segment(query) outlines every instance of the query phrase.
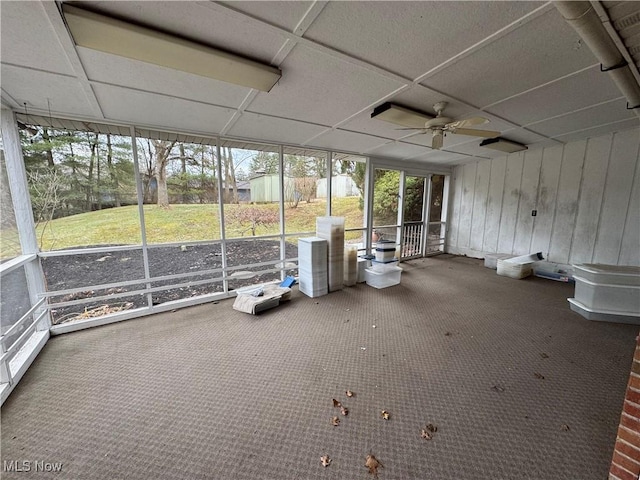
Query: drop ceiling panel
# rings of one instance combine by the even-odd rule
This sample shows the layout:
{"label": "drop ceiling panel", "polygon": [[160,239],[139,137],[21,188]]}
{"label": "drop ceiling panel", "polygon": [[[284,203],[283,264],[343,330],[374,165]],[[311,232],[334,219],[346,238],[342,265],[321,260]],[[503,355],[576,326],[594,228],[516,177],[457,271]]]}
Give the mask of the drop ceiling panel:
{"label": "drop ceiling panel", "polygon": [[1,69],[2,87],[21,105],[26,102],[28,108],[39,109],[47,113],[50,109],[52,113],[85,116],[93,116],[93,112],[87,100],[81,85],[75,78],[16,67],[2,65]]}
{"label": "drop ceiling panel", "polygon": [[402,85],[398,82],[375,74],[362,68],[342,61],[298,44],[282,64],[283,76],[273,89],[268,93],[261,92],[246,110],[258,113],[267,113],[278,116],[305,120],[320,124],[333,125],[369,106],[372,99],[381,98]]}
{"label": "drop ceiling panel", "polygon": [[334,130],[320,136],[310,141],[309,145],[314,147],[332,149],[337,151],[341,151],[357,153],[362,153],[374,148],[385,142],[385,140],[372,136],[338,130]]}
{"label": "drop ceiling panel", "polygon": [[452,164],[472,160],[476,160],[476,158],[445,151],[439,150],[434,150],[426,154],[414,157],[410,160],[417,161],[422,161],[431,163],[444,164]]}
{"label": "drop ceiling panel", "polygon": [[14,1],[2,1],[0,23],[2,33],[1,56],[2,62],[31,67],[51,72],[67,74],[75,74],[60,44],[42,5],[38,2],[28,1],[24,2]]}
{"label": "drop ceiling panel", "polygon": [[[471,104],[481,107],[489,105],[592,65],[596,63],[595,57],[555,8],[546,13],[427,79],[421,83],[459,98]],[[581,95],[574,91],[566,91],[565,95],[570,96]]]}
{"label": "drop ceiling panel", "polygon": [[259,18],[274,25],[284,28],[289,31],[293,31],[308,9],[312,6],[314,2],[307,1],[235,1],[233,2],[220,2],[221,4],[255,17]]}
{"label": "drop ceiling panel", "polygon": [[120,17],[122,19],[160,30],[208,45],[252,58],[269,64],[284,42],[284,38],[273,30],[256,22],[240,17],[236,14],[224,12],[207,7],[207,2],[155,1],[103,1],[99,2],[79,2],[78,6],[84,6],[102,14]]}
{"label": "drop ceiling panel", "polygon": [[93,88],[107,118],[119,121],[163,129],[175,129],[180,132],[191,133],[214,134],[220,131],[232,115],[233,110],[142,92],[111,86],[96,84]]}
{"label": "drop ceiling panel", "polygon": [[632,110],[626,110],[626,99],[620,99],[609,103],[590,108],[584,110],[529,126],[530,129],[547,136],[557,136],[606,124],[632,118],[639,122]]}
{"label": "drop ceiling panel", "polygon": [[480,114],[480,111],[460,103],[445,95],[430,90],[419,84],[415,84],[411,89],[408,89],[396,95],[389,101],[393,103],[397,103],[401,105],[435,115],[433,107],[434,104],[441,101],[448,101],[449,104],[444,112],[449,116],[455,118]]}
{"label": "drop ceiling panel", "polygon": [[398,130],[404,127],[392,123],[380,120],[375,118],[371,118],[371,113],[373,109],[371,109],[355,117],[351,120],[340,126],[341,129],[354,131],[378,136],[390,139],[397,139],[410,133],[408,130]]}
{"label": "drop ceiling panel", "polygon": [[312,137],[319,134],[327,128],[311,124],[285,119],[246,112],[245,111],[228,133],[231,136],[256,139],[260,139],[286,143],[299,144]]}
{"label": "drop ceiling panel", "polygon": [[412,157],[424,154],[428,149],[425,147],[399,142],[391,142],[368,152],[372,155],[377,155],[395,158],[405,158]]}
{"label": "drop ceiling panel", "polygon": [[330,2],[304,36],[409,78],[414,79],[543,4],[535,2],[430,2]]}
{"label": "drop ceiling panel", "polygon": [[[596,127],[577,133],[562,135],[556,139],[565,142],[587,138],[595,137],[609,133],[623,131],[634,128],[638,129],[639,121],[635,118],[611,124]],[[640,136],[640,131],[638,133]]]}
{"label": "drop ceiling panel", "polygon": [[91,80],[153,92],[176,96],[227,107],[238,107],[249,92],[249,88],[239,86],[192,74],[97,51],[85,48],[78,47],[78,52],[88,77]]}
{"label": "drop ceiling panel", "polygon": [[[603,102],[615,99],[622,95],[607,73],[601,73],[598,65],[592,68],[516,97],[512,98],[488,108],[489,111],[520,124],[524,125]],[[569,96],[566,92],[572,92]]]}

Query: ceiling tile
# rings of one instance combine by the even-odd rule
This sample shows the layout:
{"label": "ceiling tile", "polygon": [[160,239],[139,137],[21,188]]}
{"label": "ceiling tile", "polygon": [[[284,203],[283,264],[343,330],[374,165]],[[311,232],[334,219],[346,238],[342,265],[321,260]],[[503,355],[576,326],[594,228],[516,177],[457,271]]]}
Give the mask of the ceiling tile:
{"label": "ceiling tile", "polygon": [[360,67],[353,65],[298,44],[282,64],[283,76],[273,89],[267,93],[261,92],[246,110],[258,113],[267,113],[277,116],[303,120],[331,126],[369,106],[372,99],[381,98],[402,85],[398,82],[377,75]]}
{"label": "ceiling tile", "polygon": [[[596,63],[595,57],[574,31],[564,20],[556,8],[525,24],[501,38],[430,77],[420,83],[480,107],[486,106],[559,78]],[[565,91],[564,96],[580,96],[579,92]]]}
{"label": "ceiling tile", "polygon": [[426,147],[400,142],[391,142],[367,152],[372,155],[378,155],[396,158],[405,158],[418,156],[426,153],[429,149]]}
{"label": "ceiling tile", "polygon": [[49,73],[11,66],[2,64],[1,68],[2,88],[8,92],[21,105],[26,102],[28,108],[39,109],[46,113],[51,109],[51,113],[84,116],[93,116],[93,112],[88,102],[81,84],[75,78]]}
{"label": "ceiling tile", "polygon": [[[329,2],[304,36],[409,78],[414,79],[543,4],[536,2],[449,2],[445,1],[413,2],[359,2]],[[398,52],[392,56],[388,52]]]}
{"label": "ceiling tile", "polygon": [[563,79],[489,107],[487,111],[506,118],[519,124],[524,125],[620,97],[621,93],[607,74],[600,71],[599,64],[589,69]]}
{"label": "ceiling tile", "polygon": [[410,131],[399,129],[404,128],[398,125],[371,117],[371,112],[373,109],[371,111],[367,111],[355,117],[348,122],[341,125],[340,129],[370,134],[389,139],[397,139],[410,133]]}
{"label": "ceiling tile", "polygon": [[294,144],[300,144],[312,137],[319,134],[327,128],[324,127],[296,121],[246,112],[245,111],[228,133],[231,136]]}
{"label": "ceiling tile", "polygon": [[175,129],[179,132],[189,133],[214,134],[220,131],[231,117],[234,110],[183,100],[96,83],[93,87],[105,115],[109,119],[136,124],[146,127],[156,127],[160,129]]}
{"label": "ceiling tile", "polygon": [[[636,117],[623,121],[591,128],[580,132],[564,135],[557,136],[557,140],[565,142],[587,138],[595,137],[601,135],[612,132],[617,132],[635,128],[638,129],[640,122]],[[638,133],[640,134],[640,129]]]}
{"label": "ceiling tile", "polygon": [[325,148],[340,151],[358,153],[363,153],[385,142],[379,138],[367,135],[339,130],[333,130],[314,139],[309,142],[311,146],[319,148]]}
{"label": "ceiling tile", "polygon": [[184,72],[84,48],[78,46],[78,52],[89,79],[105,83],[185,98],[227,107],[237,108],[251,89]]}
{"label": "ceiling tile", "polygon": [[460,162],[465,162],[470,160],[476,160],[476,158],[441,150],[440,151],[434,150],[424,155],[418,156],[411,159],[413,161],[423,161],[431,163],[442,164],[456,164]]}
{"label": "ceiling tile", "polygon": [[285,29],[292,32],[299,22],[303,17],[308,9],[315,3],[311,1],[297,1],[235,1],[231,2],[227,1],[220,3],[236,10],[261,19],[267,22]]}
{"label": "ceiling tile", "polygon": [[637,118],[632,110],[626,110],[626,99],[620,99],[608,103],[590,108],[577,112],[541,122],[526,127],[543,135],[555,137],[568,133],[574,132],[614,122],[630,119],[635,119],[636,122],[640,122]]}
{"label": "ceiling tile", "polygon": [[57,73],[75,74],[49,20],[40,2],[30,1],[3,1],[1,6],[0,25],[2,36],[0,56],[3,63],[9,63]]}

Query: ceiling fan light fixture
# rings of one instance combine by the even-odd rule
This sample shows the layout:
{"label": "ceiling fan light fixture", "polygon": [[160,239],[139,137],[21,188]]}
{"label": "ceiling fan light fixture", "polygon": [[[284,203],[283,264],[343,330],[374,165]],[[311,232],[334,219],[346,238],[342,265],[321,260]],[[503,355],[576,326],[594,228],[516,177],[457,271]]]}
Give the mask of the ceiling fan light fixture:
{"label": "ceiling fan light fixture", "polygon": [[144,62],[267,92],[277,83],[281,76],[281,72],[278,68],[176,36],[62,3],[62,13],[66,24],[76,45],[87,48]]}
{"label": "ceiling fan light fixture", "polygon": [[490,138],[483,140],[480,144],[481,147],[489,148],[495,150],[510,153],[527,150],[528,148],[526,145],[513,141],[498,137],[496,138]]}
{"label": "ceiling fan light fixture", "polygon": [[433,118],[433,117],[427,114],[396,105],[389,102],[385,102],[374,109],[370,117],[399,125],[414,128],[425,128],[425,122]]}

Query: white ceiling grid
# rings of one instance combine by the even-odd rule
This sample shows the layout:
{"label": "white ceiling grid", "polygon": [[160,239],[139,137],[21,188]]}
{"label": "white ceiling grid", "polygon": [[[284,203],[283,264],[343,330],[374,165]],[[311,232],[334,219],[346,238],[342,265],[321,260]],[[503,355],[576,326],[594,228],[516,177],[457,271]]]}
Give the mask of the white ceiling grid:
{"label": "white ceiling grid", "polygon": [[[221,134],[240,139],[277,142],[309,148],[326,148],[361,154],[446,165],[502,155],[479,146],[478,137],[448,135],[442,151],[431,150],[431,136],[398,130],[395,125],[370,118],[372,109],[386,100],[433,114],[432,104],[444,100],[450,103],[444,114],[456,118],[483,116],[492,120],[485,128],[501,131],[504,137],[534,146],[545,146],[638,125],[638,121],[609,77],[601,72],[593,55],[550,3],[509,1],[501,2],[368,2],[282,1],[231,2],[181,1],[73,2],[80,6],[185,37],[281,67],[283,75],[277,85],[267,93],[74,46],[55,3],[1,1],[2,102],[23,113],[25,102],[32,113],[66,118],[118,123],[209,136]],[[638,2],[603,2],[615,22],[624,27],[640,10]],[[640,35],[634,25],[622,30],[629,45]]]}

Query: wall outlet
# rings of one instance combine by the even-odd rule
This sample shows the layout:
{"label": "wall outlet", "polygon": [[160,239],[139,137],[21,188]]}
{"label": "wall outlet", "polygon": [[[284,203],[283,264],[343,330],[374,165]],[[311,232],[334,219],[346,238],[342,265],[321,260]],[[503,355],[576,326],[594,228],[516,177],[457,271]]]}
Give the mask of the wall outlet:
{"label": "wall outlet", "polygon": [[537,210],[532,210],[532,211],[531,215],[535,217],[536,215],[537,217]]}

